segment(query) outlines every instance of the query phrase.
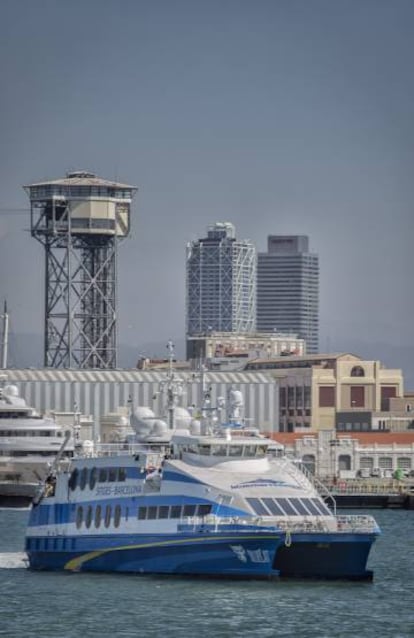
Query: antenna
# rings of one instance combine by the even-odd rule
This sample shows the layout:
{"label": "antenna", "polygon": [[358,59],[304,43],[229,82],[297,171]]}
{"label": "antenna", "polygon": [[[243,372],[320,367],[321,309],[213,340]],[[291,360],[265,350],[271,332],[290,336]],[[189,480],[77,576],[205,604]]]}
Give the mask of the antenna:
{"label": "antenna", "polygon": [[4,310],[2,315],[0,316],[3,320],[2,344],[2,352],[1,365],[2,369],[7,369],[8,347],[8,340],[9,320],[9,316],[7,310],[7,303],[8,302],[4,301]]}

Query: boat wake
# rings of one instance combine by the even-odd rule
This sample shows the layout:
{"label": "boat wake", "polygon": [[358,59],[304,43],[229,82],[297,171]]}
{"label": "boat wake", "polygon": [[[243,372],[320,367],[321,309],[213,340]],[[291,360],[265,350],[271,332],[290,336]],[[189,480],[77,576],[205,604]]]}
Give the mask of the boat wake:
{"label": "boat wake", "polygon": [[27,555],[23,552],[5,552],[0,554],[0,569],[27,569]]}

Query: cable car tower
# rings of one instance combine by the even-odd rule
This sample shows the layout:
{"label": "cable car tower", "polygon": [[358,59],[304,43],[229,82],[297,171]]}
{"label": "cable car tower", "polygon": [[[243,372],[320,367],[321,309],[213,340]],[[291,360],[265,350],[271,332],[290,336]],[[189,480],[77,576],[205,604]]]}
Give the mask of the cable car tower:
{"label": "cable car tower", "polygon": [[44,363],[45,367],[64,368],[89,368],[112,369],[117,367],[117,333],[116,329],[117,309],[117,248],[119,241],[128,235],[130,227],[130,211],[132,199],[137,189],[131,186],[98,178],[92,173],[79,171],[68,173],[65,178],[32,184],[24,187],[31,204],[31,233],[45,248],[45,298]]}

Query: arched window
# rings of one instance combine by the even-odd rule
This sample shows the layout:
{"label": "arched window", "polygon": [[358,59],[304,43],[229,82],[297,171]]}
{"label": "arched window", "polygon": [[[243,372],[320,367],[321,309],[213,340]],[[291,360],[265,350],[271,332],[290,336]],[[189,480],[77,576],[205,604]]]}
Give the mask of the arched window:
{"label": "arched window", "polygon": [[351,370],[351,377],[364,377],[365,375],[364,369],[360,366],[354,366]]}
{"label": "arched window", "polygon": [[351,456],[347,454],[345,455],[339,455],[338,460],[338,470],[351,470]]}

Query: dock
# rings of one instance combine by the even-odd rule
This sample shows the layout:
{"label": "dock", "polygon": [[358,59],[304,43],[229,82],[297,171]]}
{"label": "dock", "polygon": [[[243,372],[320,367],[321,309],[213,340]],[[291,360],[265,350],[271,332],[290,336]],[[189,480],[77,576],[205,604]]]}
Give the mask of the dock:
{"label": "dock", "polygon": [[[367,479],[360,479],[339,480],[335,482],[329,481],[323,481],[324,486],[326,487],[335,499],[337,507],[346,509],[350,508],[359,509],[399,509],[414,510],[414,480],[378,479],[373,478]],[[326,497],[327,504],[329,499]]]}

